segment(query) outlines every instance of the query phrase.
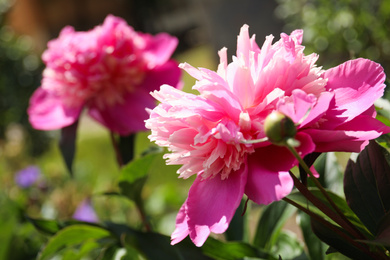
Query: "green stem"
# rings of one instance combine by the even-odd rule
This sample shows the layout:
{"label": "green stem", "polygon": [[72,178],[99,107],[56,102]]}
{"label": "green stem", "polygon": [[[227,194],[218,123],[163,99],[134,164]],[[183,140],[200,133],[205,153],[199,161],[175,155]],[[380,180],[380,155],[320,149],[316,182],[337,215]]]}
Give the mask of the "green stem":
{"label": "green stem", "polygon": [[355,230],[350,228],[350,227],[340,216],[327,206],[319,199],[310,192],[306,186],[302,184],[294,174],[290,172],[290,176],[291,176],[294,182],[294,185],[301,193],[307,199],[316,207],[322,212],[342,227],[343,227],[347,230],[354,236],[361,239],[365,239],[365,237],[358,232],[354,231]]}
{"label": "green stem", "polygon": [[139,214],[141,218],[141,220],[147,232],[151,232],[152,230],[151,226],[148,220],[142,203],[135,203],[137,207]]}
{"label": "green stem", "polygon": [[[342,226],[357,238],[362,239],[366,239],[366,237],[349,221],[333,201],[317,179],[311,171],[307,165],[298,153],[295,148],[288,145],[286,146],[295,157],[298,161],[301,166],[307,174],[311,177],[313,182],[323,195],[330,204],[331,206],[336,212],[338,216],[336,219],[331,218],[341,226]],[[305,189],[307,189],[306,186]]]}
{"label": "green stem", "polygon": [[352,245],[359,249],[366,254],[371,257],[375,257],[372,259],[375,259],[376,255],[371,252],[370,251],[366,246],[359,243],[354,240],[354,239],[343,232],[335,226],[330,223],[318,215],[312,212],[306,208],[285,197],[283,200],[302,211],[309,215],[312,218],[321,223],[337,234],[342,237]]}
{"label": "green stem", "polygon": [[[120,137],[120,140],[127,145],[129,145],[130,149],[130,154],[125,154],[121,152],[126,148],[121,149],[121,145],[123,146],[122,142],[118,142],[117,138],[113,132],[110,132],[110,136],[114,149],[117,161],[118,164],[120,168],[124,166],[125,164],[123,154],[125,155],[126,163],[132,160],[134,156],[133,152],[134,148],[134,145],[135,135],[132,135],[127,138],[123,137]],[[147,232],[153,231],[152,230],[150,223],[148,222],[146,214],[143,206],[142,203],[137,203],[136,201],[136,207],[140,216],[142,222]]]}
{"label": "green stem", "polygon": [[131,134],[127,136],[122,136],[122,134],[119,138],[119,142],[118,147],[120,153],[122,157],[123,163],[126,164],[133,160],[134,156],[136,134]]}
{"label": "green stem", "polygon": [[119,147],[118,143],[115,136],[113,132],[110,132],[110,137],[115,153],[117,162],[120,168],[124,166],[124,165],[121,153]]}

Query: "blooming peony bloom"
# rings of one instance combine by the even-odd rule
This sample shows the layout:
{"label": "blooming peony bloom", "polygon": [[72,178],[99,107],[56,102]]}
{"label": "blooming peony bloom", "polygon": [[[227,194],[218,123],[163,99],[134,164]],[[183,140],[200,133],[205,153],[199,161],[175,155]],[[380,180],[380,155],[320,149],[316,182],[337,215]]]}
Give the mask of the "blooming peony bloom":
{"label": "blooming peony bloom", "polygon": [[179,65],[198,81],[193,87],[200,95],[189,94],[165,85],[151,94],[161,103],[150,112],[150,117],[146,122],[146,127],[151,129],[150,139],[160,146],[167,147],[171,153],[165,155],[168,164],[182,165],[178,172],[183,179],[196,174],[196,178],[189,192],[188,197],[181,208],[176,220],[176,229],[172,235],[172,244],[178,243],[188,235],[197,246],[201,246],[211,233],[223,233],[227,228],[244,194],[255,203],[266,204],[281,199],[290,193],[293,187],[293,182],[288,171],[299,163],[286,147],[275,145],[268,141],[260,142],[265,136],[263,125],[266,117],[275,110],[289,117],[298,125],[295,138],[301,144],[296,148],[302,157],[313,152],[343,151],[350,152],[359,152],[367,145],[368,141],[390,131],[390,129],[375,119],[374,101],[383,95],[385,75],[381,66],[369,60],[359,59],[349,61],[329,70],[323,70],[315,65],[317,54],[304,55],[301,43],[303,31],[298,29],[289,35],[282,33],[280,40],[273,44],[273,36],[268,36],[260,50],[253,37],[249,37],[248,26],[244,24],[238,37],[237,52],[231,63],[228,64],[226,47],[219,52],[220,62],[217,72],[201,68],[196,69],[187,64]]}
{"label": "blooming peony bloom", "polygon": [[59,129],[72,124],[78,119],[83,108],[86,107],[90,116],[111,130],[122,135],[126,135],[141,130],[145,130],[144,120],[148,118],[145,107],[155,107],[155,100],[148,93],[158,88],[163,84],[178,86],[181,72],[175,61],[169,59],[178,44],[177,39],[165,33],[161,33],[154,36],[137,32],[120,18],[110,15],[109,14],[102,25],[86,32],[77,32],[71,27],[64,27],[58,38],[48,42],[48,49],[44,52],[42,57],[46,67],[43,73],[42,85],[35,92],[31,98],[28,112],[30,122],[34,128],[42,130],[50,130]]}

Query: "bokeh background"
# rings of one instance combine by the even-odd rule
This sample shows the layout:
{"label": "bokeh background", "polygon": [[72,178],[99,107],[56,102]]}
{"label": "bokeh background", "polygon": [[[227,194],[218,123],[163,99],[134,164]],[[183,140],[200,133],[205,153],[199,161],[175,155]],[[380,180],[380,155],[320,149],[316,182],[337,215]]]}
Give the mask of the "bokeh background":
{"label": "bokeh background", "polygon": [[[34,259],[47,238],[41,234],[26,220],[26,216],[42,218],[70,219],[83,201],[90,201],[98,219],[140,225],[137,213],[130,202],[117,197],[104,196],[103,193],[117,190],[116,185],[119,171],[110,142],[109,132],[87,117],[83,117],[79,125],[73,178],[68,172],[58,149],[59,131],[44,132],[31,129],[26,112],[31,94],[40,84],[43,65],[40,57],[50,39],[56,38],[64,26],[71,25],[77,30],[88,30],[101,23],[109,13],[121,17],[137,30],[153,34],[165,31],[179,38],[179,45],[173,57],[180,62],[187,62],[196,67],[215,69],[218,63],[217,50],[227,46],[230,57],[235,52],[236,38],[243,23],[250,25],[250,34],[255,34],[260,47],[266,35],[273,34],[277,40],[281,32],[289,33],[296,28],[304,29],[305,54],[315,52],[321,55],[318,63],[326,69],[352,58],[362,57],[371,59],[382,64],[388,74],[390,69],[390,1],[384,0],[165,0],[0,0],[0,259]],[[143,195],[154,226],[159,232],[169,235],[173,230],[176,213],[184,201],[192,179],[186,180],[177,179],[177,167],[165,166],[163,159],[154,161],[154,166]],[[148,133],[140,133],[136,141],[136,155],[140,154],[151,145],[147,138]],[[185,90],[191,91],[194,80],[184,73],[183,77]],[[20,183],[20,179],[32,178],[31,183]]]}

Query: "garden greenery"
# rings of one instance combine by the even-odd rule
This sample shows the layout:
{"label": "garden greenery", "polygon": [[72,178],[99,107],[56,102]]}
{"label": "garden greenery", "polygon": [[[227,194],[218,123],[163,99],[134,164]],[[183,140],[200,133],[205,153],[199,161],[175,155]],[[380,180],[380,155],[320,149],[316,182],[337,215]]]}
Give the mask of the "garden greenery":
{"label": "garden greenery", "polygon": [[[185,62],[178,65],[171,57],[177,45],[177,39],[165,33],[151,35],[135,31],[121,18],[109,15],[102,24],[86,32],[77,32],[71,27],[64,28],[57,39],[50,41],[43,55],[44,69],[40,87],[31,95],[28,112],[31,125],[38,130],[60,130],[59,149],[69,171],[78,180],[73,166],[77,163],[76,153],[83,148],[77,136],[84,110],[108,132],[107,141],[94,153],[115,156],[119,173],[105,172],[105,178],[116,177],[111,187],[82,199],[71,218],[60,219],[50,214],[50,207],[43,203],[41,213],[33,215],[18,208],[18,203],[0,194],[0,201],[44,235],[35,240],[29,257],[38,252],[37,259],[329,259],[390,259],[390,237],[390,142],[390,102],[384,98],[386,74],[379,63],[363,58],[351,59],[326,70],[318,63],[319,54],[307,52],[302,42],[306,30],[295,29],[289,34],[281,33],[279,37],[267,36],[264,42],[250,35],[248,25],[243,25],[238,35],[236,55],[229,59],[226,48],[219,50],[220,61],[216,71],[205,68],[196,68]],[[38,167],[30,165],[15,174],[15,194],[26,192],[20,204],[37,206],[49,193],[55,182],[45,178]],[[175,186],[160,196],[159,190],[150,190],[147,183],[156,174],[164,174],[159,182],[176,172],[185,186],[186,196],[182,196]],[[102,197],[125,201],[131,210],[109,205],[117,210],[108,216],[94,210],[94,201]],[[6,211],[0,208],[0,226],[4,227],[1,235],[9,242],[12,238],[12,227],[18,226],[15,219],[7,218]],[[182,85],[180,68],[195,78],[194,94],[181,90]],[[292,217],[296,218],[301,237],[283,228]],[[159,210],[168,196],[181,208]],[[177,216],[169,231],[163,228],[164,215]],[[141,147],[139,142],[146,130],[150,143]],[[0,256],[22,257],[16,252],[0,251]],[[339,156],[350,156],[345,165],[341,166]],[[279,14],[288,17],[287,8],[282,5]],[[180,166],[164,168],[161,158],[169,165]],[[344,12],[339,18],[346,23],[347,16]],[[309,28],[309,37],[318,37]]]}

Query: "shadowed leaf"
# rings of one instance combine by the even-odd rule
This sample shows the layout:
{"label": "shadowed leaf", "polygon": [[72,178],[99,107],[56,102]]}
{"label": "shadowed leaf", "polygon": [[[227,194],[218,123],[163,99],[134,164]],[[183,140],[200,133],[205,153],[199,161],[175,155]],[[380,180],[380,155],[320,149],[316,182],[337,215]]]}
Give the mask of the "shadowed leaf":
{"label": "shadowed leaf", "polygon": [[[96,241],[103,238],[109,237],[111,236],[110,232],[102,228],[94,226],[79,224],[81,225],[75,225],[69,226],[59,231],[52,237],[50,239],[39,255],[37,259],[41,260],[48,259],[60,250],[64,248],[79,245],[88,242]],[[87,247],[92,250],[95,246]],[[91,245],[95,245],[94,243]]]}
{"label": "shadowed leaf", "polygon": [[243,239],[244,235],[244,221],[246,216],[244,215],[243,217],[242,213],[244,212],[245,202],[246,204],[245,200],[242,200],[233,217],[230,223],[228,228],[225,233],[226,237],[227,240],[232,241],[240,241]]}
{"label": "shadowed leaf", "polygon": [[334,193],[342,195],[343,193],[343,184],[344,170],[338,162],[335,153],[329,152],[328,153],[324,153],[318,158],[314,164],[315,168],[319,175],[318,179],[323,186],[329,190],[333,191]]}
{"label": "shadowed leaf", "polygon": [[[369,233],[367,229],[363,224],[355,213],[351,209],[343,198],[336,194],[328,190],[327,193],[332,200],[337,206],[346,218],[366,236],[372,238],[372,234]],[[298,192],[293,192],[286,197],[298,204],[307,209],[311,212],[323,218],[331,223],[335,224],[336,223],[332,220],[306,199],[302,193]],[[330,204],[321,192],[316,188],[309,188],[310,192],[329,208],[332,208]]]}
{"label": "shadowed leaf", "polygon": [[151,153],[141,158],[132,161],[126,165],[121,169],[119,180],[120,193],[130,199],[136,202],[136,203],[140,202],[141,198],[141,191],[145,183],[150,169],[154,160],[158,154],[156,153]]}
{"label": "shadowed leaf", "polygon": [[351,160],[349,161],[345,172],[344,181],[344,187],[346,199],[351,208],[371,232],[376,235],[377,230],[379,223],[385,215],[390,209],[390,167],[388,162],[389,158],[389,153],[374,141],[370,141],[370,143],[360,154],[355,163]]}
{"label": "shadowed leaf", "polygon": [[44,233],[51,235],[53,235],[63,228],[63,226],[56,220],[36,219],[28,217],[25,218],[32,223],[36,229]]}
{"label": "shadowed leaf", "polygon": [[73,175],[72,166],[76,148],[76,140],[78,121],[76,121],[76,122],[69,126],[65,127],[61,129],[61,135],[59,143],[59,148],[64,159],[67,168],[71,175]]}
{"label": "shadowed leaf", "polygon": [[267,259],[271,260],[276,259],[268,253],[260,250],[256,248],[251,245],[241,242],[223,242],[210,237],[209,237],[205,243],[202,247],[202,251],[207,255],[214,259],[227,260],[235,260],[242,259],[245,257],[260,259]]}
{"label": "shadowed leaf", "polygon": [[379,246],[383,246],[389,248],[390,246],[390,213],[387,213],[380,223],[377,231],[377,235],[375,239],[371,240],[367,240],[361,241],[368,244],[370,244]]}
{"label": "shadowed leaf", "polygon": [[124,225],[108,222],[106,224],[109,230],[124,242],[124,245],[131,250],[135,249],[144,256],[148,260],[198,260],[212,260],[208,257],[202,252],[202,248],[196,247],[188,238],[173,246],[170,243],[170,237],[161,234],[150,232],[143,232],[136,230]]}
{"label": "shadowed leaf", "polygon": [[267,206],[263,212],[258,224],[257,229],[254,240],[254,245],[261,248],[270,249],[274,244],[282,227],[288,218],[294,213],[296,209],[283,201],[277,201]]}
{"label": "shadowed leaf", "polygon": [[134,155],[134,151],[135,139],[136,135],[134,134],[132,134],[128,136],[120,136],[119,141],[119,148],[122,158],[124,164],[126,164],[132,160],[133,160]]}
{"label": "shadowed leaf", "polygon": [[[321,223],[312,218],[311,220],[312,228],[313,232],[324,242],[344,255],[356,260],[368,260],[373,258],[367,255],[357,248],[348,242],[342,237],[332,230],[325,226]],[[334,227],[344,232],[343,230],[335,226]]]}
{"label": "shadowed leaf", "polygon": [[324,245],[312,231],[311,228],[311,221],[310,216],[302,212],[299,212],[299,224],[301,228],[303,236],[309,255],[310,259],[315,260],[321,260],[325,259],[324,256]]}

